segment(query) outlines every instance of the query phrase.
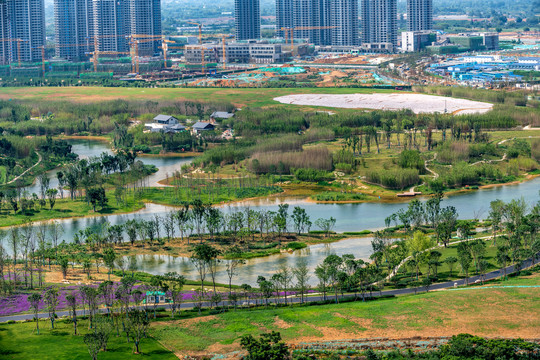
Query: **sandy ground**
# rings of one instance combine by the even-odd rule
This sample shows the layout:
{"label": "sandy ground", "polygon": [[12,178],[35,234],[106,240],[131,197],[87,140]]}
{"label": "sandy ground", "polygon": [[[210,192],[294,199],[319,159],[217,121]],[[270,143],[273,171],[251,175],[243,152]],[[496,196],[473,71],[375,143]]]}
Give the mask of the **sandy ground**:
{"label": "sandy ground", "polygon": [[492,109],[492,104],[468,100],[420,94],[400,93],[395,93],[385,94],[375,93],[373,94],[305,94],[291,95],[274,98],[274,100],[282,103],[289,104],[332,107],[343,108],[357,108],[383,110],[392,110],[411,109],[415,114],[424,113],[444,113],[446,108],[447,113],[460,114],[485,113]]}

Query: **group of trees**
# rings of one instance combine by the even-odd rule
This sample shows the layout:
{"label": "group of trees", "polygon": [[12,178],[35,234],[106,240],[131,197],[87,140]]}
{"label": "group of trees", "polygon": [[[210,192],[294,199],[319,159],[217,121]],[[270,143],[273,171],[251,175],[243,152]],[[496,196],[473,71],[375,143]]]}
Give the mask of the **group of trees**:
{"label": "group of trees", "polygon": [[[296,206],[290,215],[288,204],[281,204],[276,211],[262,210],[258,211],[248,208],[242,211],[231,209],[227,211],[203,203],[199,199],[187,204],[176,211],[172,211],[162,216],[156,214],[150,219],[146,220],[132,219],[123,224],[110,225],[106,223],[79,231],[73,240],[75,245],[84,244],[100,248],[121,244],[128,240],[132,246],[139,242],[143,246],[162,245],[178,237],[182,241],[186,240],[188,245],[194,241],[226,241],[232,245],[239,245],[256,239],[267,241],[276,239],[280,240],[284,233],[293,232],[299,235],[309,233],[313,223],[304,208]],[[315,225],[327,236],[331,233],[336,221],[334,218],[326,219],[321,218],[314,221]]]}
{"label": "group of trees", "polygon": [[[305,209],[296,206],[290,214],[288,204],[281,204],[277,211],[257,211],[248,208],[243,211],[224,211],[197,200],[175,211],[169,212],[163,216],[157,215],[147,220],[132,219],[123,224],[111,225],[107,222],[80,230],[69,244],[63,241],[63,229],[60,223],[54,221],[52,224],[27,222],[21,227],[13,227],[8,231],[0,233],[0,288],[5,293],[42,286],[44,269],[54,263],[59,266],[65,279],[74,263],[79,264],[90,279],[92,266],[98,272],[101,265],[107,266],[109,275],[116,267],[124,272],[129,269],[135,270],[136,265],[127,262],[123,257],[117,256],[114,247],[128,242],[132,246],[136,244],[159,247],[176,238],[193,245],[217,242],[230,244],[229,257],[238,257],[250,247],[249,242],[260,241],[268,242],[277,240],[281,241],[285,232],[294,232],[299,235],[309,232],[313,224]],[[324,219],[315,219],[314,223],[326,237],[331,233],[336,221],[334,218]],[[11,256],[8,256],[7,248],[11,250]]]}
{"label": "group of trees", "polygon": [[[55,221],[50,224],[40,223],[37,227],[29,221],[19,227],[13,227],[8,231],[0,231],[0,293],[9,294],[24,289],[32,289],[44,286],[44,275],[45,267],[51,267],[53,261],[59,264],[65,276],[69,265],[68,258],[59,253],[59,247],[63,232],[63,228],[59,223]],[[8,253],[8,248],[11,250],[11,254]]]}
{"label": "group of trees", "polygon": [[[511,114],[499,113],[495,116],[475,115],[462,116],[458,119],[448,115],[416,115],[409,110],[395,111],[378,111],[359,113],[342,113],[330,115],[323,113],[308,113],[294,110],[276,109],[262,111],[258,109],[245,109],[234,118],[227,120],[224,125],[232,127],[242,139],[234,139],[208,151],[194,162],[193,166],[211,167],[237,163],[248,158],[247,167],[252,173],[261,174],[294,175],[298,169],[313,169],[327,171],[337,170],[349,173],[355,170],[365,155],[373,152],[375,146],[378,153],[382,147],[403,149],[396,163],[402,169],[387,169],[369,170],[366,175],[367,181],[394,189],[402,189],[420,182],[420,176],[426,173],[423,159],[419,154],[420,150],[436,150],[441,153],[441,161],[443,165],[455,152],[449,150],[457,142],[467,151],[466,158],[482,160],[499,153],[502,158],[502,151],[489,143],[489,135],[483,130],[506,129],[515,126],[517,122]],[[459,170],[454,169],[437,180],[438,185],[450,187],[476,184],[471,179],[475,177],[492,181],[503,179],[505,175],[496,167],[486,164]],[[342,149],[333,153],[327,152],[324,146],[304,149],[303,145],[312,141],[331,140],[337,137],[343,138]],[[442,138],[435,141],[434,132],[440,133]]]}
{"label": "group of trees", "polygon": [[[325,344],[318,344],[315,349],[306,348],[299,352],[293,352],[283,341],[279,332],[272,331],[271,333],[262,333],[258,339],[250,335],[243,336],[240,343],[243,349],[247,350],[246,360],[307,360],[324,354],[324,358],[333,359],[338,357],[345,350],[351,359],[364,359],[375,360],[394,359],[398,360],[405,359],[431,359],[435,360],[453,358],[472,358],[480,360],[487,360],[497,358],[502,358],[510,360],[523,360],[533,358],[540,349],[539,344],[519,339],[487,339],[467,334],[461,334],[452,336],[447,343],[436,349],[427,351],[415,352],[410,348],[403,350],[374,350],[370,348],[361,351],[339,347],[339,351],[334,348],[331,342],[327,348]],[[352,354],[358,354],[357,358]]]}
{"label": "group of trees", "polygon": [[25,179],[19,177],[19,181],[14,182],[14,178],[24,173],[25,170],[38,163],[41,155],[41,160],[37,167],[26,177],[31,178],[38,174],[43,172],[48,169],[76,159],[78,155],[71,153],[71,145],[63,140],[53,140],[50,136],[29,139],[14,135],[8,135],[1,138],[0,143],[0,167],[5,171],[5,175],[0,174],[0,187],[13,180],[13,184],[18,186],[25,183]]}
{"label": "group of trees", "polygon": [[[457,257],[452,256],[443,260],[452,274],[456,262],[461,268],[462,274],[468,277],[470,267],[473,266],[475,274],[483,276],[489,267],[486,256],[487,241],[474,238],[477,220],[458,220],[458,213],[453,206],[441,207],[442,196],[438,195],[423,203],[417,200],[410,202],[407,209],[403,209],[385,219],[386,229],[376,232],[372,243],[374,251],[371,257],[376,265],[385,265],[390,270],[396,268],[404,260],[409,259],[405,265],[410,268],[413,275],[419,280],[419,269],[426,265],[427,272],[425,280],[428,284],[438,277],[438,267],[442,265],[441,252],[433,248],[437,243],[447,248],[451,243],[454,232],[462,239],[457,246]],[[497,247],[496,262],[502,269],[511,264],[519,264],[521,260],[531,257],[535,258],[540,250],[540,240],[538,233],[540,226],[540,202],[529,208],[524,200],[520,199],[508,203],[498,200],[491,203],[487,220],[487,224],[491,225],[493,243]],[[403,229],[406,240],[399,240],[394,233],[395,229]],[[433,233],[432,239],[425,233]]]}
{"label": "group of trees", "polygon": [[[140,305],[145,297],[144,288],[135,285],[136,282],[133,277],[123,277],[118,284],[108,281],[101,282],[98,287],[86,285],[82,286],[77,290],[73,290],[65,296],[65,301],[69,311],[69,319],[73,324],[73,335],[84,333],[82,340],[87,346],[91,357],[95,360],[100,351],[106,351],[109,339],[115,332],[118,338],[124,332],[127,342],[133,342],[133,351],[139,354],[141,341],[149,335],[147,335],[150,319],[147,309],[141,310]],[[42,308],[46,308],[53,330],[59,307],[59,291],[57,287],[52,286],[45,289],[42,293],[34,292],[28,298],[36,325],[37,334],[39,335],[39,321],[38,314]],[[80,331],[80,323],[87,318],[88,330]],[[105,306],[106,314],[100,311],[101,303]]]}
{"label": "group of trees", "polygon": [[112,186],[116,188],[115,195],[117,202],[123,202],[127,181],[132,180],[134,188],[137,184],[137,180],[141,179],[153,172],[156,168],[145,166],[141,161],[135,161],[136,153],[121,150],[113,155],[104,153],[99,157],[87,159],[81,159],[70,164],[63,169],[56,172],[57,182],[57,187],[50,187],[51,180],[45,172],[38,176],[39,194],[30,194],[21,187],[14,188],[0,189],[0,210],[4,208],[11,209],[15,213],[20,210],[22,214],[31,215],[38,205],[43,209],[47,204],[52,211],[58,197],[64,198],[64,191],[68,191],[69,197],[73,200],[78,197],[84,197],[96,212],[97,205],[102,208],[106,206],[108,201],[105,192],[105,186]]}

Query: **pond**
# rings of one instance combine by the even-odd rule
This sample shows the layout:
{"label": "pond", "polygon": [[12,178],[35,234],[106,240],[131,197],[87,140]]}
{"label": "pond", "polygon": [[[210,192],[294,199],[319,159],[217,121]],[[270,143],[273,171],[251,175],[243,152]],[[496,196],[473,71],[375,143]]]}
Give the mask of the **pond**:
{"label": "pond", "polygon": [[[371,237],[364,237],[344,240],[330,244],[318,244],[299,250],[277,254],[259,258],[250,259],[238,268],[237,274],[233,278],[233,284],[244,284],[256,285],[258,276],[263,276],[269,279],[282,265],[294,267],[300,259],[305,259],[311,275],[317,266],[330,254],[342,255],[347,254],[352,254],[358,259],[368,260],[371,253]],[[189,279],[198,280],[198,274],[189,258],[164,255],[134,255],[137,270],[153,274],[162,274],[175,271]],[[223,260],[218,266],[216,277],[216,282],[227,284],[229,280],[226,270],[227,260]],[[317,280],[313,274],[309,280],[309,285],[316,285]],[[206,280],[211,281],[209,275]]]}

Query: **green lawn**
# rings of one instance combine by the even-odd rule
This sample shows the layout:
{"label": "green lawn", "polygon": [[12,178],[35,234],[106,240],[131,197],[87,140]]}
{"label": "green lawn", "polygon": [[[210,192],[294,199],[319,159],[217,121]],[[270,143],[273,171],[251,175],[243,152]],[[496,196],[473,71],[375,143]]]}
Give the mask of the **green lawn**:
{"label": "green lawn", "polygon": [[0,95],[1,99],[38,100],[74,100],[84,102],[100,101],[121,98],[128,100],[135,100],[139,99],[148,100],[178,100],[187,99],[203,101],[225,101],[242,106],[250,105],[265,106],[278,104],[272,98],[291,94],[314,93],[349,94],[354,93],[393,92],[395,90],[338,88],[284,88],[280,89],[270,88],[257,89],[249,88],[169,88],[119,88],[97,87],[17,87],[15,88],[0,88]]}
{"label": "green lawn", "polygon": [[97,208],[95,213],[92,207],[83,199],[70,200],[68,194],[64,193],[64,199],[58,199],[53,209],[51,211],[48,203],[42,210],[37,204],[34,211],[22,214],[20,210],[14,215],[13,210],[4,209],[0,210],[0,227],[24,224],[29,219],[35,222],[56,219],[101,215],[108,215],[118,213],[132,212],[141,209],[144,205],[141,201],[134,201],[133,197],[127,199],[126,204],[122,205],[117,205],[113,195],[110,193],[107,195],[109,200],[109,206],[103,209]]}
{"label": "green lawn", "polygon": [[[87,347],[84,343],[82,336],[73,336],[73,328],[71,322],[57,321],[55,330],[51,330],[49,321],[40,321],[41,335],[35,335],[35,323],[0,324],[0,358],[13,360],[22,359],[58,360],[63,359],[90,359]],[[109,338],[108,351],[99,353],[98,359],[102,360],[111,359],[178,359],[171,352],[167,350],[152,338],[143,339],[140,349],[143,354],[133,354],[133,344],[126,342],[125,335],[117,337],[115,333]],[[80,331],[87,333],[86,322],[80,322]]]}
{"label": "green lawn", "polygon": [[[151,333],[155,338],[177,352],[226,352],[238,349],[240,336],[247,334],[257,334],[274,330],[281,333],[285,341],[292,342],[380,337],[399,338],[418,336],[448,336],[465,332],[482,336],[535,338],[540,332],[540,293],[537,288],[487,288],[475,287],[459,291],[440,291],[417,295],[411,295],[371,302],[358,302],[333,305],[315,306],[232,312],[194,319],[154,323]],[[540,285],[540,276],[536,275],[525,279],[516,279],[494,285]]]}

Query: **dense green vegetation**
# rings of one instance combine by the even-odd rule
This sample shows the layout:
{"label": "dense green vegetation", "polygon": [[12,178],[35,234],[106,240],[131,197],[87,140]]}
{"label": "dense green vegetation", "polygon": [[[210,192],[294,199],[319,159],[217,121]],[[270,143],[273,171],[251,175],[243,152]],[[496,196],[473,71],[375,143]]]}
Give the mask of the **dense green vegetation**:
{"label": "dense green vegetation", "polygon": [[50,136],[44,137],[37,137],[29,139],[14,135],[5,135],[0,140],[0,166],[3,170],[0,179],[5,181],[0,182],[0,186],[7,184],[12,187],[26,185],[33,180],[35,176],[42,173],[47,170],[52,169],[64,163],[72,161],[78,158],[76,154],[71,153],[71,145],[62,140],[53,140]]}

